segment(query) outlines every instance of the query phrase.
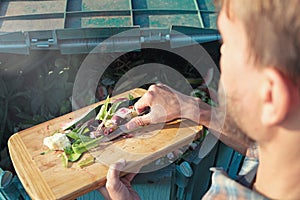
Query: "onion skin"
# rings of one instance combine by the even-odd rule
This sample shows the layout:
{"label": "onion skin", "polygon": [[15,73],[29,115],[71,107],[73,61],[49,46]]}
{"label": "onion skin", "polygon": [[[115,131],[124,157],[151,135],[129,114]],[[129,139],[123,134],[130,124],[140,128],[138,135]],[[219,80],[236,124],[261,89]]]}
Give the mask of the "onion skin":
{"label": "onion skin", "polygon": [[123,124],[127,122],[127,120],[123,118],[119,117],[121,116],[115,115],[111,118],[112,123],[118,126]]}

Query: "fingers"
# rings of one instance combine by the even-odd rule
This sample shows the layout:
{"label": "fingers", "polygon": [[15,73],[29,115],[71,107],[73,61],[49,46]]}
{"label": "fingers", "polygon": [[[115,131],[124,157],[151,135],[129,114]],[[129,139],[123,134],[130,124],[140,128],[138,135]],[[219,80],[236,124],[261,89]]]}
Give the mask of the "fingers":
{"label": "fingers", "polygon": [[102,196],[106,199],[110,199],[109,193],[108,192],[106,188],[107,187],[102,186],[102,187],[97,190],[102,194]]}
{"label": "fingers", "polygon": [[124,168],[125,166],[125,160],[121,160],[116,163],[110,166],[110,167],[107,174],[107,180],[106,187],[109,188],[120,188],[121,183],[119,178],[120,176],[120,170]]}
{"label": "fingers", "polygon": [[122,184],[120,180],[120,171],[125,165],[125,160],[121,160],[116,163],[110,166],[110,167],[107,174],[107,178],[106,187],[102,187],[97,190],[102,194],[105,199],[112,199],[112,195],[109,194],[115,194],[115,191],[120,191],[122,187]]}
{"label": "fingers", "polygon": [[152,103],[153,95],[152,91],[150,91],[148,90],[134,105],[134,107],[138,114],[142,113],[147,107],[151,107]]}
{"label": "fingers", "polygon": [[161,84],[157,84],[155,85],[151,85],[145,94],[135,103],[134,107],[138,114],[141,114],[146,108],[150,107],[151,111],[148,114],[133,118],[133,119],[126,124],[127,129],[132,130],[136,129],[149,124],[165,122],[166,121],[178,117],[178,101],[176,97],[176,92],[168,86]]}
{"label": "fingers", "polygon": [[129,174],[128,174],[124,177],[127,181],[131,182],[137,174],[135,173],[131,173]]}
{"label": "fingers", "polygon": [[159,90],[168,90],[172,91],[170,90],[172,89],[167,86],[159,83],[160,84],[151,85],[148,89],[146,93],[136,102],[134,106],[137,112],[139,113],[143,112],[146,107],[152,107],[152,106],[155,102],[156,97],[159,95]]}
{"label": "fingers", "polygon": [[128,198],[128,191],[123,183],[121,182],[120,177],[120,171],[125,165],[125,160],[120,160],[120,161],[110,166],[109,170],[108,171],[107,176],[106,189],[109,195],[109,199],[117,199],[121,200],[126,199],[127,196]]}
{"label": "fingers", "polygon": [[151,120],[150,113],[145,115],[137,117],[136,117],[132,119],[128,122],[125,125],[128,130],[134,130],[146,125],[150,124],[151,122]]}
{"label": "fingers", "polygon": [[[111,165],[108,171],[107,175],[106,190],[109,195],[109,199],[116,200],[127,200],[129,199],[136,200],[140,199],[137,193],[132,189],[131,184],[131,180],[134,178],[135,174],[129,174],[124,177],[120,179],[120,170],[124,169],[125,165],[125,160],[120,160],[115,164]],[[103,193],[106,194],[105,190]]]}

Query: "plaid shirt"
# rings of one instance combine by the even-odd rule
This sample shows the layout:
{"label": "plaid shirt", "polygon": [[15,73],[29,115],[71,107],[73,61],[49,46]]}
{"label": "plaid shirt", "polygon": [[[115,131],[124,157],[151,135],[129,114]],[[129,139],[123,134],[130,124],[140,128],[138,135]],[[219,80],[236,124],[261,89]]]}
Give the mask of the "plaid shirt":
{"label": "plaid shirt", "polygon": [[240,169],[239,177],[235,180],[231,179],[226,173],[225,171],[220,168],[211,168],[211,171],[213,171],[212,179],[212,183],[210,188],[203,198],[204,199],[215,199],[245,200],[253,199],[258,200],[263,199],[267,199],[267,198],[256,192],[251,189],[253,181],[254,181],[258,164],[258,157],[256,145],[250,149],[248,151],[241,170]]}

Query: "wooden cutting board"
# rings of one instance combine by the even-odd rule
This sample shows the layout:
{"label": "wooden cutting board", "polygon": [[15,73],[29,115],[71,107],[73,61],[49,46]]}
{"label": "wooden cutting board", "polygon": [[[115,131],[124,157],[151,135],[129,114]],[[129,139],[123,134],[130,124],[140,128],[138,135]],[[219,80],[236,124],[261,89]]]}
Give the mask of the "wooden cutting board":
{"label": "wooden cutting board", "polygon": [[[149,126],[134,133],[134,137],[125,139],[120,139],[116,141],[108,143],[97,148],[90,153],[97,157],[95,164],[80,169],[74,162],[69,168],[64,168],[58,152],[51,152],[41,156],[41,153],[48,149],[43,144],[43,139],[61,128],[65,124],[72,121],[74,118],[104,102],[102,101],[76,111],[54,119],[22,131],[15,134],[10,137],[8,144],[10,155],[17,174],[25,189],[32,199],[37,200],[68,199],[73,199],[100,187],[105,184],[108,165],[117,161],[121,158],[125,158],[127,165],[125,170],[130,170],[138,166],[147,164],[185,145],[188,145],[195,137],[196,133],[203,128],[189,121],[184,121],[180,123],[175,122],[164,126],[163,129],[158,125]],[[144,94],[145,90],[141,89],[134,89],[112,98],[126,97],[130,94],[135,97],[139,97]]]}

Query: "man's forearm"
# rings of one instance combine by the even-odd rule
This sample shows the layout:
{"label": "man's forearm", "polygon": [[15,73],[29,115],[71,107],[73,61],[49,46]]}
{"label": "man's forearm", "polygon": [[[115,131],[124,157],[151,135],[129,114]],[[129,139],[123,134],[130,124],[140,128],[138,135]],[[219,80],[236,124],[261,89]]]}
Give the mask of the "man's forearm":
{"label": "man's forearm", "polygon": [[191,98],[191,97],[186,100],[183,111],[183,117],[189,119],[198,123],[208,128],[210,131],[212,133],[217,137],[225,144],[229,146],[240,153],[244,155],[246,154],[246,150],[250,146],[241,139],[236,137],[232,134],[228,133],[229,132],[225,130],[229,130],[231,129],[224,127],[228,124],[224,124],[224,120],[222,120],[217,117],[211,117],[223,113],[218,113],[221,112],[218,108],[212,107],[198,99],[199,98]]}

